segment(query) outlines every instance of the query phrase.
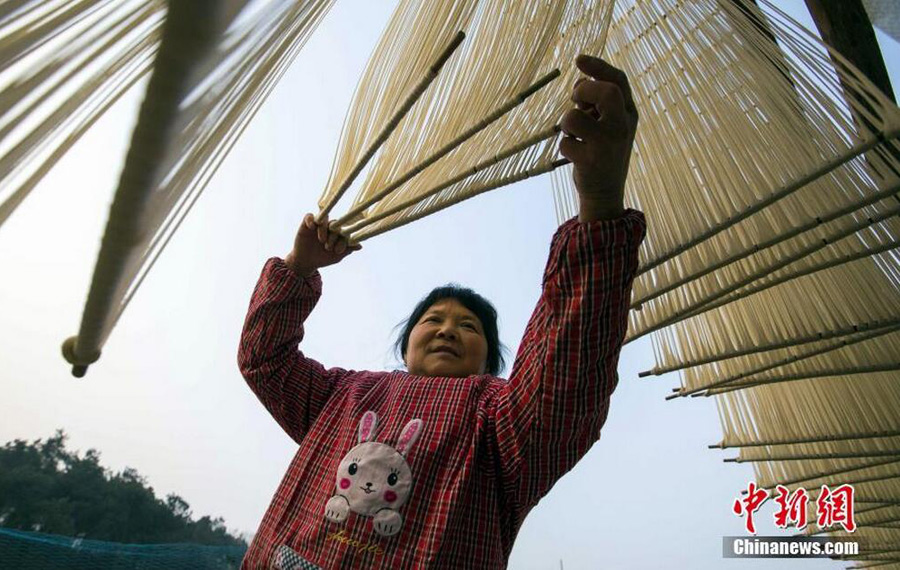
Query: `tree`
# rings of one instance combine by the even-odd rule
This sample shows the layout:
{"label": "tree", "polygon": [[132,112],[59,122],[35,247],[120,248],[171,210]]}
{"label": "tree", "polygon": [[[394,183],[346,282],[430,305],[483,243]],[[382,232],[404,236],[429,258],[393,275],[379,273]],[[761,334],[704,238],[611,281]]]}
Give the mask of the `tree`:
{"label": "tree", "polygon": [[43,441],[39,439],[30,443],[19,439],[6,443],[0,450],[0,526],[10,528],[129,543],[163,543],[186,542],[210,545],[247,546],[244,540],[228,533],[223,519],[204,516],[195,522],[188,502],[176,494],[169,494],[164,500],[158,499],[144,477],[131,467],[115,473],[100,466],[100,453],[91,448],[82,456],[66,449],[66,434],[59,429],[55,435]]}

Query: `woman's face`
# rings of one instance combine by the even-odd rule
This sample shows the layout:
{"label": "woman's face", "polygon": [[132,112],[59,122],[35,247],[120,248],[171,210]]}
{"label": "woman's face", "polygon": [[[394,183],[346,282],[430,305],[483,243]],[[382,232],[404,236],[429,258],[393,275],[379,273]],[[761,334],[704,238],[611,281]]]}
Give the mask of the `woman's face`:
{"label": "woman's face", "polygon": [[488,348],[482,324],[476,315],[455,299],[450,298],[437,301],[421,317],[410,332],[405,359],[410,374],[424,376],[464,377],[485,372]]}

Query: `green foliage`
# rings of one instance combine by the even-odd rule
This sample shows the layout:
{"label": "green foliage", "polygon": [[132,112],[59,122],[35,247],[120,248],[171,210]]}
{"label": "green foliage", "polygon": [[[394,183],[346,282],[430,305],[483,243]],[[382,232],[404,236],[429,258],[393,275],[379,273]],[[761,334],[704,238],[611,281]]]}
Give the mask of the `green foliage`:
{"label": "green foliage", "polygon": [[0,448],[0,527],[82,537],[90,539],[139,544],[184,542],[221,546],[246,546],[245,541],[228,533],[222,519],[205,516],[193,521],[189,504],[178,495],[169,494],[164,501],[157,498],[153,490],[136,470],[128,467],[118,474],[101,467],[99,453],[91,448],[82,456],[65,448],[66,434],[61,430],[45,441],[38,439],[31,443],[16,439]]}

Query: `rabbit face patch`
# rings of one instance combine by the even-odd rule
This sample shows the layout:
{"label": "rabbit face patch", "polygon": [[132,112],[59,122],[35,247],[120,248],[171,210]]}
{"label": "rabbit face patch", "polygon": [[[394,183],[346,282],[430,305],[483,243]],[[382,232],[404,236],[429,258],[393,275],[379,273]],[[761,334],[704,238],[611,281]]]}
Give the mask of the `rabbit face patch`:
{"label": "rabbit face patch", "polygon": [[336,494],[326,503],[325,514],[328,520],[338,523],[345,521],[350,511],[373,518],[373,529],[382,536],[394,536],[402,527],[402,518],[397,510],[408,500],[412,487],[412,474],[405,458],[421,434],[423,423],[421,419],[413,419],[403,428],[396,449],[386,444],[372,441],[377,423],[377,416],[374,411],[366,411],[360,420],[358,432],[358,444],[347,453],[339,464],[336,479]]}

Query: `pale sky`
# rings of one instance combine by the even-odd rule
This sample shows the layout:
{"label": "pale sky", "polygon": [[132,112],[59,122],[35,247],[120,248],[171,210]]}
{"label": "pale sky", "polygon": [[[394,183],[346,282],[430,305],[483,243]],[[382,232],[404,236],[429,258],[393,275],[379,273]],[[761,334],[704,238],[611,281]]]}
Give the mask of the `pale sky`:
{"label": "pale sky", "polygon": [[[253,286],[267,257],[286,255],[302,214],[313,209],[328,176],[344,117],[357,80],[395,3],[338,0],[217,173],[115,328],[101,358],[83,379],[74,379],[60,353],[61,341],[77,332],[110,202],[140,99],[138,90],[129,94],[67,155],[0,230],[0,346],[2,384],[0,440],[48,438],[59,427],[68,432],[72,449],[99,449],[103,465],[117,471],[132,466],[148,479],[159,497],[175,492],[189,502],[195,515],[222,516],[232,532],[254,532],[296,448],[247,388],[235,364],[238,340]],[[713,399],[663,400],[678,383],[676,375],[638,380],[637,373],[655,365],[647,337],[621,352],[619,384],[601,440],[532,512],[521,530],[509,564],[515,570],[557,569],[562,558],[566,570],[598,568],[838,568],[847,565],[826,560],[722,560],[721,536],[743,534],[743,520],[731,514],[731,503],[753,476],[752,466],[722,463],[734,453],[706,449],[722,435]],[[556,226],[548,177],[540,177],[475,199],[365,243],[365,250],[324,271],[324,295],[308,322],[303,352],[328,366],[362,369],[388,369],[398,365],[390,351],[395,327],[430,288],[452,281],[474,288],[496,304],[501,318],[501,338],[513,354],[538,295],[550,238]],[[897,43],[879,34],[896,86]],[[776,534],[769,507],[756,516],[760,534]],[[802,0],[780,2],[795,15],[806,17]]]}

